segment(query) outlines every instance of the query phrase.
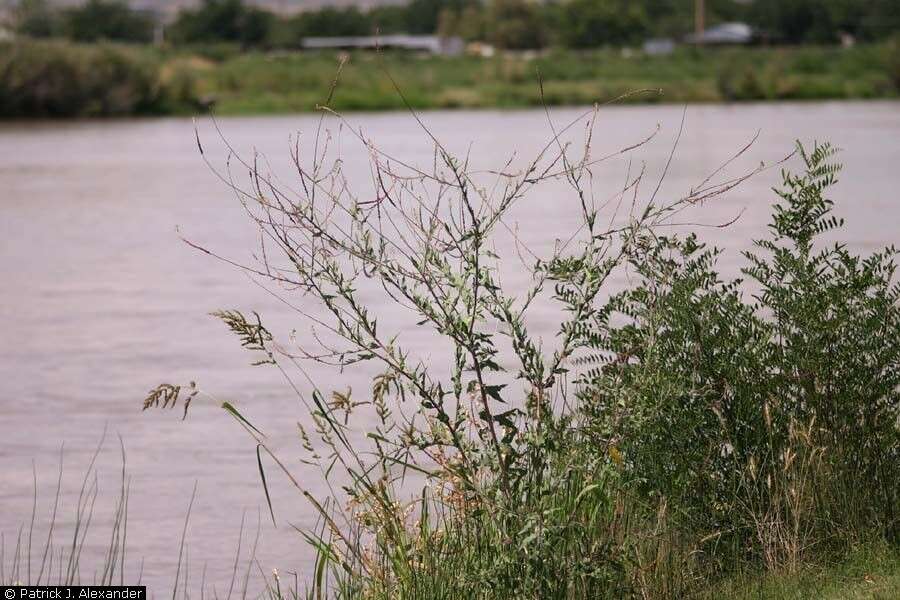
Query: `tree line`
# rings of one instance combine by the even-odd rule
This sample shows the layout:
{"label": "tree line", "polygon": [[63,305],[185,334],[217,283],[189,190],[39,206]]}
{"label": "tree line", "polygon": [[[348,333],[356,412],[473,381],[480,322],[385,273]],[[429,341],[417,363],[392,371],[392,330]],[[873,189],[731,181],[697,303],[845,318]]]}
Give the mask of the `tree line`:
{"label": "tree line", "polygon": [[[531,0],[413,0],[403,5],[380,6],[369,9],[328,7],[283,17],[240,0],[203,0],[198,7],[181,11],[165,29],[165,39],[172,44],[232,43],[247,47],[274,48],[299,48],[304,38],[314,36],[355,36],[398,33],[454,35],[469,41],[483,41],[501,48],[526,49],[559,46],[575,48],[630,45],[651,37],[679,37],[693,30],[694,3],[689,0],[550,0],[542,3]],[[845,33],[865,41],[885,38],[900,29],[900,5],[893,0],[706,0],[706,23],[742,21],[751,25],[763,38],[774,43],[837,43]],[[123,0],[90,0],[76,7],[58,8],[46,0],[22,0],[13,14],[13,26],[18,34],[33,37],[61,37],[84,43],[104,40],[149,43],[159,31],[156,15],[131,9]]]}

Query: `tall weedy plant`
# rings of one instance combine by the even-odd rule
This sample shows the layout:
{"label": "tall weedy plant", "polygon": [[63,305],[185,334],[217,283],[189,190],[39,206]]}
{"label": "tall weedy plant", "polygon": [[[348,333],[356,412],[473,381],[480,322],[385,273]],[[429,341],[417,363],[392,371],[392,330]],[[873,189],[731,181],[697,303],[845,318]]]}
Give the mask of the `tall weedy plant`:
{"label": "tall weedy plant", "polygon": [[[290,190],[261,168],[259,159],[233,156],[250,174],[248,186],[237,185],[229,172],[220,172],[260,231],[259,263],[237,264],[295,307],[299,316],[313,324],[313,348],[280,342],[259,318],[234,310],[216,313],[263,365],[281,371],[310,412],[298,431],[302,445],[324,475],[344,483],[333,498],[315,498],[268,445],[264,434],[230,404],[223,404],[257,442],[261,480],[267,491],[264,465],[274,463],[320,513],[321,528],[304,534],[319,553],[308,592],[310,597],[418,598],[589,598],[680,594],[726,547],[779,565],[799,555],[832,518],[808,519],[822,507],[839,511],[837,489],[820,481],[877,481],[882,491],[864,509],[888,525],[896,445],[896,298],[886,254],[861,262],[841,248],[815,255],[812,236],[833,224],[822,193],[833,176],[827,147],[806,155],[808,173],[786,177],[787,188],[773,225],[774,240],[758,244],[775,256],[771,261],[752,256],[748,273],[762,289],[746,304],[738,282],[722,283],[713,270],[715,254],[693,239],[662,238],[659,230],[687,207],[717,198],[763,168],[713,184],[719,168],[683,197],[668,201],[657,197],[669,164],[645,193],[643,169],[607,198],[595,197],[594,166],[647,144],[655,135],[601,157],[591,151],[597,107],[560,128],[549,116],[550,139],[532,160],[485,173],[449,151],[414,114],[434,149],[427,167],[391,156],[327,109],[306,155],[295,145],[296,187]],[[514,208],[552,182],[565,182],[580,218],[577,227],[541,254],[513,226]],[[344,369],[374,368],[371,388],[363,393],[313,387],[308,395],[293,380],[309,362]],[[354,194],[325,121],[327,116],[369,151],[372,187]],[[396,333],[378,325],[399,311],[409,315],[447,350],[447,364],[430,364],[410,352]],[[187,405],[199,388],[162,385],[151,392],[143,407]],[[553,341],[541,340],[528,325],[536,306],[556,305],[559,317]],[[643,282],[609,301],[611,276],[622,268],[636,268]],[[516,261],[529,276],[525,291],[503,284],[500,267]],[[826,370],[839,363],[854,376],[846,379]],[[581,127],[585,135],[578,145],[566,140]],[[856,329],[882,324],[877,337]],[[829,491],[830,505],[812,497]]]}

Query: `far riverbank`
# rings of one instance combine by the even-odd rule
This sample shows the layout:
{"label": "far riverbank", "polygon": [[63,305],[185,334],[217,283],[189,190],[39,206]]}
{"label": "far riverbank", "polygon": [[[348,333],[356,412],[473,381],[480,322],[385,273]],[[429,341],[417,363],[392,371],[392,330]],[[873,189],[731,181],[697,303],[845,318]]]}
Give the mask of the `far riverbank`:
{"label": "far riverbank", "polygon": [[[417,109],[482,108],[582,105],[613,100],[629,103],[705,103],[780,100],[900,98],[900,41],[848,48],[828,47],[679,48],[670,55],[652,56],[636,50],[552,51],[540,54],[502,54],[490,58],[426,56],[407,53],[243,52],[231,45],[170,49],[147,46],[77,45],[64,42],[21,42],[0,44],[0,118],[85,117],[192,114],[212,107],[222,115],[284,114],[311,111],[324,102],[342,60],[346,60],[338,87],[329,105],[336,110],[397,110],[409,105]],[[395,90],[392,78],[402,88],[402,96]]]}

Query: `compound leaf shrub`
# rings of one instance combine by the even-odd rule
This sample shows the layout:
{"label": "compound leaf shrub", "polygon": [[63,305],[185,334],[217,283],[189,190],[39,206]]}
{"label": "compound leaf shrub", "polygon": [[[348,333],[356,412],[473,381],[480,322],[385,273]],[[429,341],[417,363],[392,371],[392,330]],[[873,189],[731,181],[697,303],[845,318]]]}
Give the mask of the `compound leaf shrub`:
{"label": "compound leaf shrub", "polygon": [[826,193],[840,168],[830,160],[835,151],[828,144],[798,150],[806,166],[802,174],[785,173],[766,238],[755,241],[741,279],[726,282],[715,272],[718,251],[707,248],[695,238],[645,236],[631,260],[641,282],[616,297],[594,317],[590,335],[581,339],[593,352],[580,360],[591,365],[580,379],[584,415],[598,439],[613,439],[627,478],[645,497],[666,501],[681,526],[695,532],[704,555],[762,559],[769,568],[796,567],[810,549],[836,547],[874,532],[897,540],[900,499],[900,424],[900,288],[895,279],[895,249],[889,248],[866,257],[855,256],[842,243],[824,244],[821,235],[841,227]]}

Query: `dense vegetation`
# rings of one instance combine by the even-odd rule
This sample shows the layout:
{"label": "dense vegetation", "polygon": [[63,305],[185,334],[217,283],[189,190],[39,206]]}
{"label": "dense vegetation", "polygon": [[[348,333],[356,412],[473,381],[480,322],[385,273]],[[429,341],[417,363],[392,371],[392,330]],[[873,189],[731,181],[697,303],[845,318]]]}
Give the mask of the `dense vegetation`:
{"label": "dense vegetation", "polygon": [[155,21],[150,15],[132,10],[125,3],[112,0],[87,0],[84,4],[58,9],[46,0],[22,0],[17,6],[13,15],[13,23],[17,32],[27,37],[40,38],[62,37],[81,42],[112,41],[122,41],[146,43],[153,40]]}
{"label": "dense vegetation", "polygon": [[[347,188],[342,162],[327,142],[294,155],[301,194],[291,193],[249,161],[250,187],[233,186],[265,244],[255,263],[241,266],[269,283],[312,326],[314,333],[282,340],[260,318],[232,310],[216,313],[262,368],[278,368],[309,413],[298,426],[304,461],[335,482],[333,498],[314,498],[252,420],[224,403],[257,445],[262,488],[274,467],[290,480],[321,516],[321,529],[303,533],[319,553],[308,593],[314,598],[668,598],[697,593],[719,597],[734,582],[763,577],[760,588],[858,554],[862,546],[879,556],[897,556],[900,533],[900,295],[893,247],[862,257],[822,238],[841,231],[827,192],[840,172],[830,145],[798,146],[799,173],[784,171],[768,231],[752,244],[740,279],[724,279],[717,271],[718,253],[694,235],[674,235],[669,227],[766,167],[728,178],[718,169],[679,198],[663,200],[644,171],[630,172],[622,188],[598,198],[591,168],[601,160],[590,151],[596,108],[569,124],[559,124],[538,157],[499,172],[478,170],[434,141],[434,161],[428,168],[381,154],[365,136],[358,140],[370,150],[374,191],[358,195]],[[555,241],[522,238],[511,226],[516,206],[551,181],[564,182],[581,220],[571,232],[547,232]],[[434,334],[433,353],[446,352],[447,362],[416,356],[403,346],[403,337],[378,325],[401,314]],[[372,374],[371,390],[320,389],[300,360],[322,368],[356,369]],[[144,408],[184,406],[201,391],[194,385],[160,385],[144,401]],[[555,337],[534,334],[535,306],[558,307]],[[524,289],[512,289],[503,282],[504,267],[525,270]],[[308,394],[292,382],[294,369],[314,387]],[[611,284],[622,271],[630,273],[626,290]],[[269,592],[281,597],[277,579]]]}
{"label": "dense vegetation", "polygon": [[[181,12],[166,34],[173,43],[235,42],[252,47],[297,47],[306,36],[370,35],[376,33],[438,33],[489,42],[503,48],[538,48],[550,45],[578,48],[635,44],[649,37],[673,37],[677,39],[693,30],[693,2],[680,0],[558,0],[539,4],[525,0],[412,0],[404,5],[381,6],[367,10],[328,7],[283,18],[238,0],[204,0],[198,8]],[[866,41],[883,39],[900,29],[900,10],[894,0],[757,0],[749,3],[730,0],[706,0],[707,22],[744,21],[754,27],[762,40],[780,43],[836,43],[844,33]],[[88,0],[84,5],[55,11],[46,0],[23,0],[16,14],[15,25],[22,34],[41,37],[63,36],[82,41],[101,39],[149,41],[153,30],[152,17],[132,11],[119,0]]]}
{"label": "dense vegetation", "polygon": [[[44,0],[22,0],[12,17],[19,39],[3,42],[0,60],[0,117],[85,116],[191,112],[214,103],[222,114],[306,111],[316,106],[317,91],[330,83],[338,62],[328,53],[294,52],[308,36],[343,36],[403,32],[455,35],[469,41],[484,41],[506,50],[545,49],[540,53],[505,52],[488,60],[469,56],[424,58],[413,54],[353,55],[344,71],[341,92],[332,100],[335,109],[398,109],[405,105],[375,65],[387,67],[403,85],[409,103],[416,108],[503,107],[586,104],[642,89],[663,91],[630,95],[628,101],[709,102],[739,100],[872,98],[896,97],[900,86],[900,43],[896,2],[881,0],[863,3],[846,0],[707,1],[708,23],[737,19],[752,23],[765,47],[711,49],[683,47],[670,56],[651,56],[631,48],[654,36],[679,38],[692,29],[692,3],[666,0],[573,0],[539,3],[522,0],[413,0],[407,4],[376,7],[370,10],[327,8],[281,17],[238,0],[205,0],[162,28],[153,15],[133,10],[119,0],[94,0],[62,9]],[[31,41],[37,39],[64,38],[74,42],[102,44],[96,48]],[[835,43],[846,34],[866,43],[842,51]],[[539,75],[544,81],[543,100],[535,83]],[[820,45],[768,47],[767,43]]]}
{"label": "dense vegetation", "polygon": [[[627,99],[636,102],[712,102],[742,100],[783,100],[896,97],[900,91],[891,61],[900,58],[900,46],[887,44],[843,50],[838,48],[683,50],[670,56],[624,55],[609,49],[586,53],[560,52],[532,59],[504,55],[489,59],[469,57],[424,59],[396,53],[377,57],[361,53],[352,55],[341,73],[341,84],[331,102],[340,110],[403,109],[403,103],[382,71],[386,68],[400,84],[407,101],[417,108],[500,107],[540,106],[542,100],[537,77],[543,79],[543,102],[553,105],[586,105],[638,90],[653,90]],[[331,54],[295,54],[272,57],[259,54],[244,54],[197,73],[199,88],[217,100],[217,108],[224,113],[309,111],[317,102],[316,92],[332,79],[338,60]]]}
{"label": "dense vegetation", "polygon": [[[505,54],[487,59],[472,57],[420,57],[402,53],[350,54],[331,105],[340,110],[402,109],[405,105],[383,73],[386,68],[400,84],[409,103],[416,108],[537,107],[542,103],[538,77],[543,79],[543,101],[551,105],[586,105],[638,90],[649,90],[624,99],[630,102],[694,102],[876,98],[895,98],[900,92],[900,46],[896,42],[842,49],[837,47],[682,49],[669,56],[623,54],[616,50],[562,51],[534,58]],[[321,99],[317,92],[333,81],[340,59],[332,53],[290,53],[275,55],[258,52],[242,52],[234,45],[211,45],[185,50],[160,50],[146,47],[99,45],[71,45],[61,42],[19,42],[2,46],[0,53],[0,117],[18,117],[164,113],[187,114],[212,102],[219,114],[285,113],[312,110]],[[103,99],[116,94],[120,100]]]}
{"label": "dense vegetation", "polygon": [[167,114],[194,110],[198,108],[192,81],[188,75],[182,75],[175,65],[164,67],[159,58],[141,49],[104,44],[88,45],[75,45],[64,42],[49,42],[0,43],[0,117],[44,117],[123,116],[147,114]]}

